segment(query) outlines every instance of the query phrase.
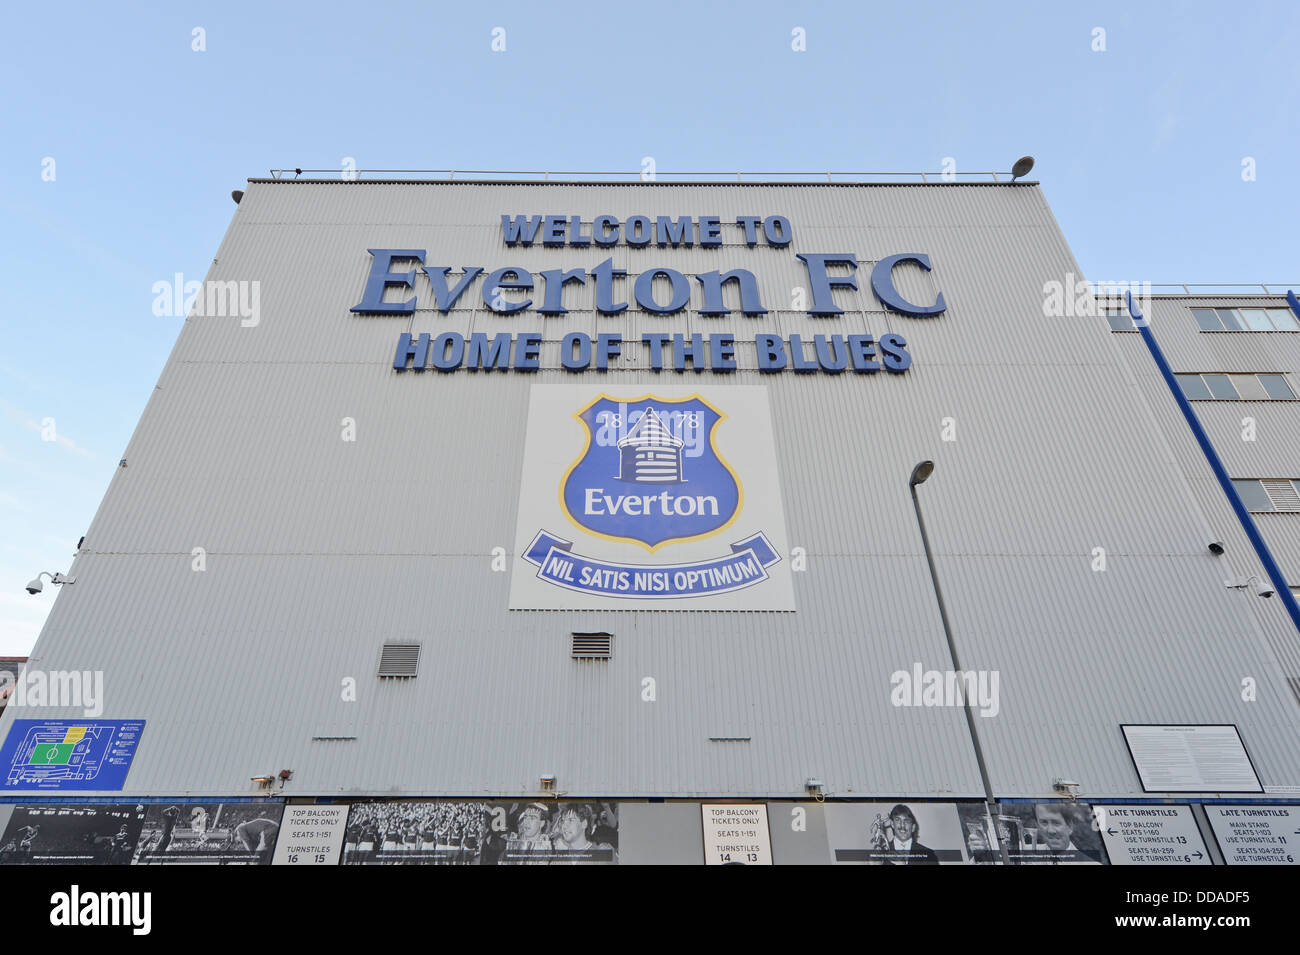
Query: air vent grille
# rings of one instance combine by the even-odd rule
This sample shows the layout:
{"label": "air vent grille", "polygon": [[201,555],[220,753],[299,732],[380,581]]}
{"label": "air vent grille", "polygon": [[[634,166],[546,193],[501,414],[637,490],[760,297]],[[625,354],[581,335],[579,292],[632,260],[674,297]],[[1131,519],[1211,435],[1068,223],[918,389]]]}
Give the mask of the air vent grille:
{"label": "air vent grille", "polygon": [[415,677],[418,673],[421,645],[417,644],[385,644],[382,649],[378,673],[378,677]]}
{"label": "air vent grille", "polygon": [[1261,483],[1273,504],[1276,511],[1283,512],[1295,512],[1300,511],[1300,494],[1291,480],[1274,480],[1262,479]]}
{"label": "air vent grille", "polygon": [[571,655],[574,660],[609,660],[612,656],[612,634],[605,632],[572,632]]}

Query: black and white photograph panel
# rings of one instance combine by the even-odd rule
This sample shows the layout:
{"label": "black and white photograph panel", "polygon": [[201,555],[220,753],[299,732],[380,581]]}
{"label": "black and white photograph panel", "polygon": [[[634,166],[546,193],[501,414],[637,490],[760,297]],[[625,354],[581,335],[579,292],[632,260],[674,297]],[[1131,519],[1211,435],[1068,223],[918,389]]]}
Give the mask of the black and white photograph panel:
{"label": "black and white photograph panel", "polygon": [[618,805],[611,802],[520,801],[477,802],[468,800],[363,802],[352,805],[345,835],[342,865],[509,865],[618,864]]}
{"label": "black and white photograph panel", "polygon": [[145,816],[144,805],[84,805],[15,806],[0,842],[0,864],[95,865],[125,865],[130,863]]}
{"label": "black and white photograph panel", "polygon": [[267,802],[237,803],[190,803],[180,802],[150,805],[134,861],[135,865],[213,864],[270,865],[279,829],[284,804]]}
{"label": "black and white photograph panel", "polygon": [[1109,864],[1100,834],[1095,825],[1095,816],[1089,804],[1076,802],[1043,803],[1003,803],[998,805],[997,828],[999,837],[1006,844],[1009,862],[1014,865],[1078,865]]}
{"label": "black and white photograph panel", "polygon": [[826,826],[832,861],[837,864],[914,865],[960,864],[966,861],[964,832],[953,803],[907,802],[828,804],[825,809]]}

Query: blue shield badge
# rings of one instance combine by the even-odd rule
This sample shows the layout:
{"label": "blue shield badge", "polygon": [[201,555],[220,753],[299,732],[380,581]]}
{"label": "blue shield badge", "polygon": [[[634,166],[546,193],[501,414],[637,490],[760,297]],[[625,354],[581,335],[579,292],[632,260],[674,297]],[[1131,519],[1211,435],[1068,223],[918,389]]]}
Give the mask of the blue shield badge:
{"label": "blue shield badge", "polygon": [[603,395],[574,415],[588,431],[585,451],[570,468],[560,485],[560,505],[572,523],[598,537],[639,543],[652,552],[666,544],[702,538],[721,532],[737,518],[744,498],[740,479],[716,451],[713,432],[726,415],[699,397],[668,399],[648,395],[629,400]]}

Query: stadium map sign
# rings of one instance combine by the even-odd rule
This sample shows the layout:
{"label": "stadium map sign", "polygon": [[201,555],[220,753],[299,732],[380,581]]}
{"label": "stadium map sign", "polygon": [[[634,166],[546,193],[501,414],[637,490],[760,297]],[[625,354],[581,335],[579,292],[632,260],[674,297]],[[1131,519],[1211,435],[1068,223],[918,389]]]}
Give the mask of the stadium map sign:
{"label": "stadium map sign", "polygon": [[5,771],[4,788],[9,789],[121,791],[146,722],[142,720],[44,720],[19,719],[14,721],[0,755],[0,765]]}

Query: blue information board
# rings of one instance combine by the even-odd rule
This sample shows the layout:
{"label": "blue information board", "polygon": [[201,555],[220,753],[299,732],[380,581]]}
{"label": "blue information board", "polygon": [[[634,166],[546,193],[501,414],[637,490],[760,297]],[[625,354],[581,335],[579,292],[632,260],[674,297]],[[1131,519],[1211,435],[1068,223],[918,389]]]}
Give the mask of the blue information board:
{"label": "blue information board", "polygon": [[73,790],[118,791],[122,789],[145,724],[145,720],[53,720],[19,719],[14,721],[0,753],[0,766],[5,773],[3,790]]}

